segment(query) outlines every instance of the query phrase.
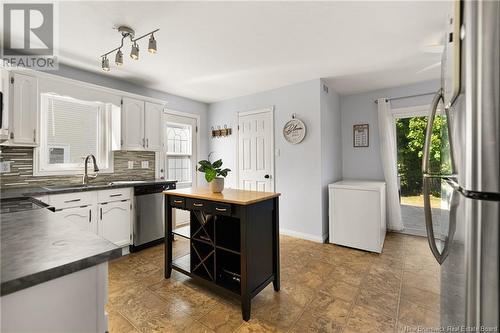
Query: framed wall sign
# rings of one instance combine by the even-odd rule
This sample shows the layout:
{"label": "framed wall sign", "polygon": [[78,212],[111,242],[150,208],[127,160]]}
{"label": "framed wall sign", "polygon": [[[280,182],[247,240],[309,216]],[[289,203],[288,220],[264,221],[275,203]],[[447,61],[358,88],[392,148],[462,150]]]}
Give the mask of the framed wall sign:
{"label": "framed wall sign", "polygon": [[289,142],[293,144],[297,144],[301,142],[305,138],[306,132],[306,127],[304,123],[299,119],[295,118],[295,115],[293,115],[291,120],[286,123],[283,129],[283,135],[285,139]]}
{"label": "framed wall sign", "polygon": [[357,125],[353,125],[353,146],[356,147],[368,147],[369,145],[369,124],[355,124]]}

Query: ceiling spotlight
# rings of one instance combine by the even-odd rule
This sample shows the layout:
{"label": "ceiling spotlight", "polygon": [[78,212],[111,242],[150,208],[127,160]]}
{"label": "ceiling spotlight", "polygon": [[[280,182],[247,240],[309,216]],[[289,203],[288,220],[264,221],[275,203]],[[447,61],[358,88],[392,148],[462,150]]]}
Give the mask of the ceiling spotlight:
{"label": "ceiling spotlight", "polygon": [[121,49],[124,47],[124,41],[129,40],[132,45],[131,49],[130,56],[133,60],[139,60],[139,48],[138,41],[145,38],[149,36],[148,51],[153,54],[157,52],[157,43],[154,34],[160,30],[156,29],[145,34],[141,35],[137,38],[135,31],[131,28],[127,26],[120,26],[116,28],[121,35],[121,44],[115,48],[101,55],[102,61],[102,69],[105,71],[110,71],[108,56],[115,52],[115,62],[117,66],[122,66],[124,61],[123,58],[123,53]]}
{"label": "ceiling spotlight", "polygon": [[156,41],[153,34],[152,33],[149,39],[148,50],[148,51],[153,54],[155,54],[157,51],[157,46]]}
{"label": "ceiling spotlight", "polygon": [[139,48],[137,44],[137,43],[134,42],[134,46],[133,44],[131,51],[130,56],[133,60],[138,60],[139,56]]}
{"label": "ceiling spotlight", "polygon": [[110,71],[109,61],[107,57],[103,57],[102,60],[102,70],[108,72],[106,71]]}
{"label": "ceiling spotlight", "polygon": [[115,61],[116,65],[119,66],[123,65],[123,54],[121,50],[122,49],[119,49],[116,54]]}

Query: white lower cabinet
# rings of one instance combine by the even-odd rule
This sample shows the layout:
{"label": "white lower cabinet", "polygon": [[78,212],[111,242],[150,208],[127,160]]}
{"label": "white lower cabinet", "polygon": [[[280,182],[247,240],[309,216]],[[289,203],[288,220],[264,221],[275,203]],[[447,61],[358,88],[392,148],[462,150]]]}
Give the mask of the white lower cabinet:
{"label": "white lower cabinet", "polygon": [[54,212],[63,219],[75,225],[83,230],[92,232],[97,234],[97,223],[96,219],[93,215],[92,209],[91,205],[86,207],[77,207],[64,209]]}
{"label": "white lower cabinet", "polygon": [[131,205],[129,200],[112,202],[98,204],[99,212],[98,234],[102,237],[110,241],[118,246],[122,246],[130,244],[130,219]]}
{"label": "white lower cabinet", "polygon": [[56,209],[55,214],[65,220],[77,226],[83,230],[92,232],[108,240],[118,246],[123,247],[131,244],[131,234],[132,208],[131,199],[133,195],[132,188],[122,188],[122,189],[91,191],[76,193],[61,194],[49,195],[46,201]]}

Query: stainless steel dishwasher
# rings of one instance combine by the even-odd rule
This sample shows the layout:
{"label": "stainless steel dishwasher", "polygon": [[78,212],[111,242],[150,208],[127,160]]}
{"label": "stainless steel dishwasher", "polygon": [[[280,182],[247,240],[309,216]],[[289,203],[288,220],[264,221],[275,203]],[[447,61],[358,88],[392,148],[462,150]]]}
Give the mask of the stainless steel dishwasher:
{"label": "stainless steel dishwasher", "polygon": [[175,183],[154,183],[150,184],[138,185],[134,186],[135,213],[133,227],[133,244],[130,251],[138,251],[144,248],[152,246],[161,243],[164,239],[164,198],[163,191],[176,188]]}

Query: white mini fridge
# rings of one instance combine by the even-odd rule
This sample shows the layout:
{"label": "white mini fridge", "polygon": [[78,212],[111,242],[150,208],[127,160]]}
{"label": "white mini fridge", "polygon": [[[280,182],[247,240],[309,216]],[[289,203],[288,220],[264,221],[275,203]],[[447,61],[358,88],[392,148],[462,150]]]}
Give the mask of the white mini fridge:
{"label": "white mini fridge", "polygon": [[329,185],[329,239],[330,243],[346,246],[373,252],[381,253],[383,247],[386,231],[386,202],[385,198],[386,192],[384,182],[358,180],[344,180]]}

